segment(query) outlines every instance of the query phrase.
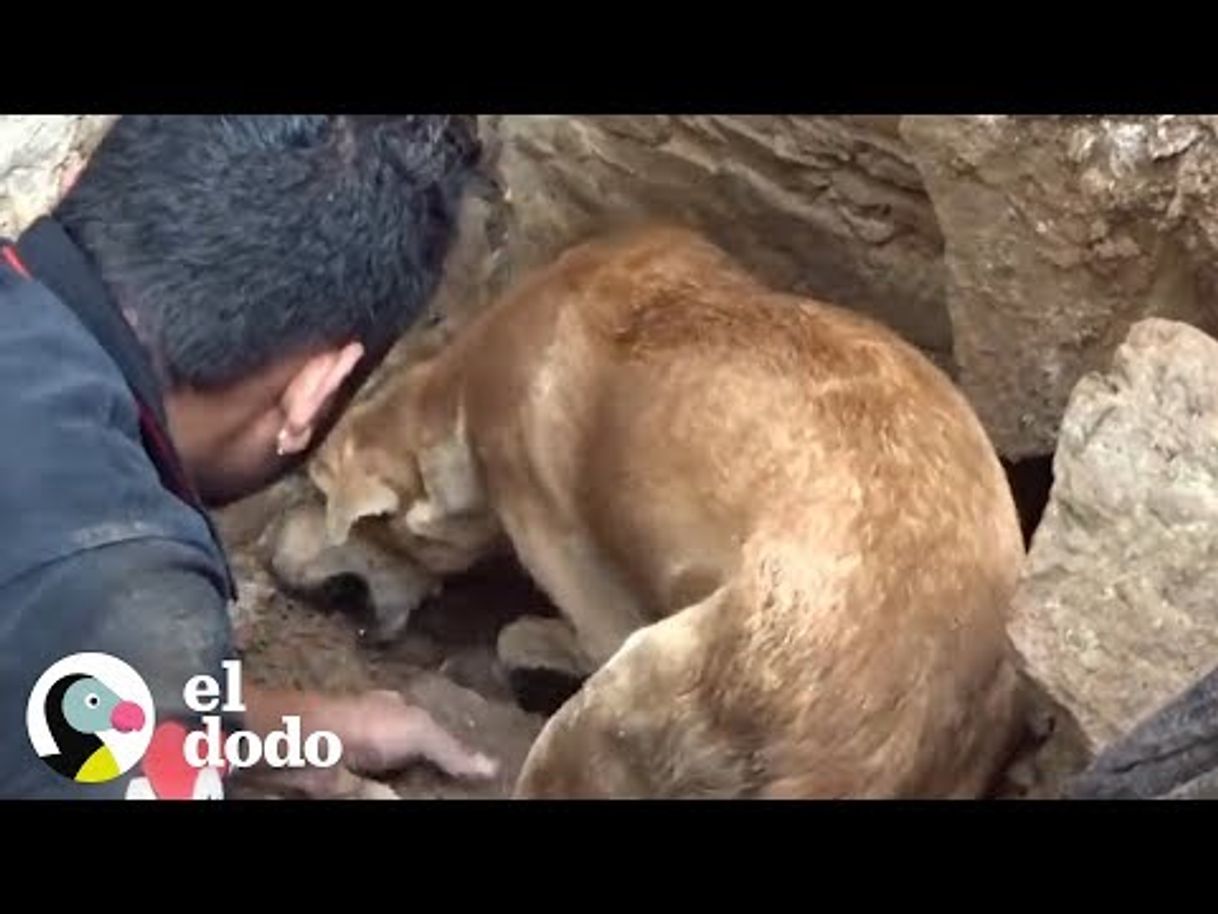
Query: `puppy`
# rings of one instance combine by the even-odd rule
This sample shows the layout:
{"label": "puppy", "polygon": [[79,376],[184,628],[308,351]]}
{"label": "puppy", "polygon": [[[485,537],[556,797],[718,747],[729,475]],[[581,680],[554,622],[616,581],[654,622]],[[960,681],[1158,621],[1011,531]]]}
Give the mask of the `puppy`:
{"label": "puppy", "polygon": [[367,537],[347,537],[341,545],[329,545],[325,513],[312,503],[293,507],[279,519],[274,539],[276,544],[270,559],[270,568],[278,585],[287,592],[313,598],[321,595],[334,580],[348,576],[360,579],[367,588],[373,616],[371,627],[361,630],[361,637],[371,644],[384,645],[393,642],[402,634],[413,611],[438,589],[439,581],[411,563],[377,548]]}
{"label": "puppy", "polygon": [[701,236],[681,229],[651,228],[582,244],[533,274],[463,329],[443,352],[406,370],[346,417],[311,463],[312,479],[326,496],[329,535],[341,543],[356,522],[437,576],[460,570],[505,539],[562,612],[593,676],[546,724],[526,762],[515,791],[520,797],[777,798],[975,797],[985,792],[1010,752],[1020,729],[1019,691],[1004,621],[1024,549],[1013,499],[993,447],[963,396],[927,359],[888,330],[855,313],[768,289]]}

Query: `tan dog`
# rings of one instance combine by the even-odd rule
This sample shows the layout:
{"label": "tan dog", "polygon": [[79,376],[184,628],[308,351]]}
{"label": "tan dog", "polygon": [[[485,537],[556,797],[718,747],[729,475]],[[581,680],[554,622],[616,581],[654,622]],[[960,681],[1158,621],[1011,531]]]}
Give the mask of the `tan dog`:
{"label": "tan dog", "polygon": [[1009,752],[1018,729],[1017,686],[1005,632],[1005,613],[1024,551],[1016,511],[996,454],[965,400],[936,368],[892,333],[859,315],[766,289],[702,238],[680,229],[653,229],[579,246],[529,278],[472,323],[439,355],[410,369],[349,415],[318,454],[311,473],[327,498],[331,533],[340,542],[360,517],[415,561],[440,574],[465,567],[504,532],[525,566],[565,614],[595,673],[546,725],[529,755],[516,792],[528,797],[972,797],[984,792]]}

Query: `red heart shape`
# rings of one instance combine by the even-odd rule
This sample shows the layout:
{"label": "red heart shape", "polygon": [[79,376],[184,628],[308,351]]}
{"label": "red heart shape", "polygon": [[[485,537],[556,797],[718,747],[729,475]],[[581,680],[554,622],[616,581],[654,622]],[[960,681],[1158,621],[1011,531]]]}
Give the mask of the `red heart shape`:
{"label": "red heart shape", "polygon": [[[191,799],[200,769],[193,766],[186,760],[184,746],[189,731],[179,722],[166,722],[156,728],[142,762],[143,771],[159,799]],[[220,768],[222,776],[226,768],[223,764]]]}

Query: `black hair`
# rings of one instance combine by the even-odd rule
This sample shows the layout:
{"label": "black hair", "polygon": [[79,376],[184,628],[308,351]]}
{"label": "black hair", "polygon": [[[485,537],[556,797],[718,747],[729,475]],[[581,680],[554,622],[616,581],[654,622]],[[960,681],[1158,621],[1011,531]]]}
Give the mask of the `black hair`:
{"label": "black hair", "polygon": [[461,192],[475,171],[480,150],[473,117],[436,115],[146,116],[119,117],[53,215],[93,261],[103,281],[128,315],[166,384],[206,388],[241,380],[283,356],[359,339],[371,353],[383,354],[419,314],[434,291],[455,232]]}

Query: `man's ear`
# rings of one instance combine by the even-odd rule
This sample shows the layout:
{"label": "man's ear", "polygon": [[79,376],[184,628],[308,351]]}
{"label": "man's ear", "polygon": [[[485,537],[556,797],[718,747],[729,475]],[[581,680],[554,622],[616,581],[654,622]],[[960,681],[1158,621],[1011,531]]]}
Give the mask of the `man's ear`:
{"label": "man's ear", "polygon": [[287,420],[279,434],[278,445],[282,454],[298,453],[306,449],[311,441],[316,427],[325,414],[325,408],[352,373],[365,353],[360,343],[351,343],[339,349],[330,350],[311,357],[297,372],[283,393],[280,403]]}
{"label": "man's ear", "polygon": [[348,465],[347,472],[335,479],[326,499],[326,519],[327,535],[331,545],[340,545],[346,541],[354,524],[363,517],[391,514],[400,508],[400,499],[397,493],[381,478]]}

